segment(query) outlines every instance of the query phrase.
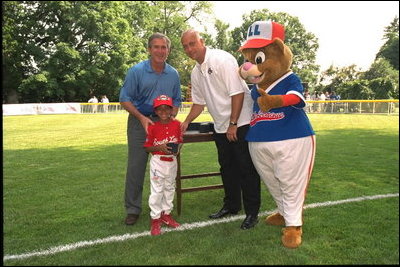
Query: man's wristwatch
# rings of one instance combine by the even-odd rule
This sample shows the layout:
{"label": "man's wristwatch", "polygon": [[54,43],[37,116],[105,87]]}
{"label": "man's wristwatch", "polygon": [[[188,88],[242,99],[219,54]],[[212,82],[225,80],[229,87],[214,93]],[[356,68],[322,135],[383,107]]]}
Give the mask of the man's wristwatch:
{"label": "man's wristwatch", "polygon": [[237,126],[237,122],[232,122],[232,121],[228,124],[231,126]]}

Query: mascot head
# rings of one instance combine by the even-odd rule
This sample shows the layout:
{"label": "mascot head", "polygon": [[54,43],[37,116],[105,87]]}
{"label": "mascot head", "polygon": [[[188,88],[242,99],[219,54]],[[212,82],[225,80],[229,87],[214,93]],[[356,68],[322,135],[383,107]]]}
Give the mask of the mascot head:
{"label": "mascot head", "polygon": [[257,84],[260,89],[266,89],[274,82],[290,70],[293,55],[290,49],[284,44],[285,34],[284,27],[276,22],[268,21],[256,21],[248,28],[247,38],[244,44],[239,49],[247,62],[240,66],[239,71],[240,76],[250,83]]}

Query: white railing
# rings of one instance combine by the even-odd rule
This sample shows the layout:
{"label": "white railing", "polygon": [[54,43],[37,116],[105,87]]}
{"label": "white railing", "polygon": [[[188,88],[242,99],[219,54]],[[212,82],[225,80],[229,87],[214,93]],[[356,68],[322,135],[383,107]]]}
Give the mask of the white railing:
{"label": "white railing", "polygon": [[[48,114],[80,113],[83,114],[108,113],[124,113],[126,112],[118,101],[112,103],[52,103],[46,104],[42,103],[32,104],[3,104],[3,116],[12,115],[25,115]],[[379,114],[399,114],[399,100],[334,100],[330,101],[306,101],[307,103],[306,107],[304,108],[307,113],[356,113]],[[184,114],[188,114],[192,105],[192,102],[183,102],[179,112]],[[206,107],[203,112],[207,114],[208,112]]]}
{"label": "white railing", "polygon": [[399,114],[399,100],[333,100],[329,101],[306,101],[307,105],[304,110],[308,113],[357,113],[380,114]]}
{"label": "white railing", "polygon": [[[383,114],[399,114],[399,100],[334,100],[330,101],[306,101],[307,103],[306,107],[304,108],[307,113],[360,113]],[[81,113],[88,113],[103,112],[104,108],[101,106],[107,104],[101,104],[81,103]],[[124,110],[119,103],[109,103],[115,106],[108,106],[108,112],[124,112]],[[192,102],[183,102],[179,112],[184,114],[188,114],[192,105]],[[207,107],[202,113],[208,113]]]}

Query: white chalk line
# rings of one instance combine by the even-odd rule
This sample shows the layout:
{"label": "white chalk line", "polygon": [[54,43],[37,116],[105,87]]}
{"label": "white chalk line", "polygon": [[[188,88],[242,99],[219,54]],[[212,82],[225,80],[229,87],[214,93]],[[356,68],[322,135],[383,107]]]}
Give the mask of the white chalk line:
{"label": "white chalk line", "polygon": [[[114,242],[119,242],[134,239],[145,236],[150,236],[150,231],[145,231],[140,233],[126,234],[117,236],[113,236],[89,241],[84,241],[53,247],[45,250],[37,251],[14,255],[6,255],[3,257],[3,261],[15,259],[23,259],[38,256],[43,256],[55,254],[60,252],[69,251],[84,247],[92,246],[98,244],[102,244]],[[162,230],[163,232],[180,231],[184,231],[199,228],[210,226],[216,224],[231,222],[245,218],[245,215],[236,215],[220,219],[190,223],[186,223],[175,229],[167,228]],[[399,197],[399,193],[390,194],[369,196],[365,196],[335,201],[330,201],[305,205],[303,209],[331,206],[354,202],[394,197]],[[265,216],[274,212],[275,210],[259,213],[259,216]]]}

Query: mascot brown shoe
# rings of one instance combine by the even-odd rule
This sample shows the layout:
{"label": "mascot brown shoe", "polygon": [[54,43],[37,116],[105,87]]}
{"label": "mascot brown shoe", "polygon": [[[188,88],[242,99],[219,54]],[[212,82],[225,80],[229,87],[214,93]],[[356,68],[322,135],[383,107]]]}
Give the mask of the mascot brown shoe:
{"label": "mascot brown shoe", "polygon": [[290,248],[296,248],[300,245],[302,241],[301,236],[302,238],[302,227],[300,226],[289,226],[282,229],[282,242],[285,247]]}
{"label": "mascot brown shoe", "polygon": [[265,219],[265,223],[269,225],[284,226],[285,226],[285,222],[284,218],[280,213],[276,212],[276,213],[270,215]]}

